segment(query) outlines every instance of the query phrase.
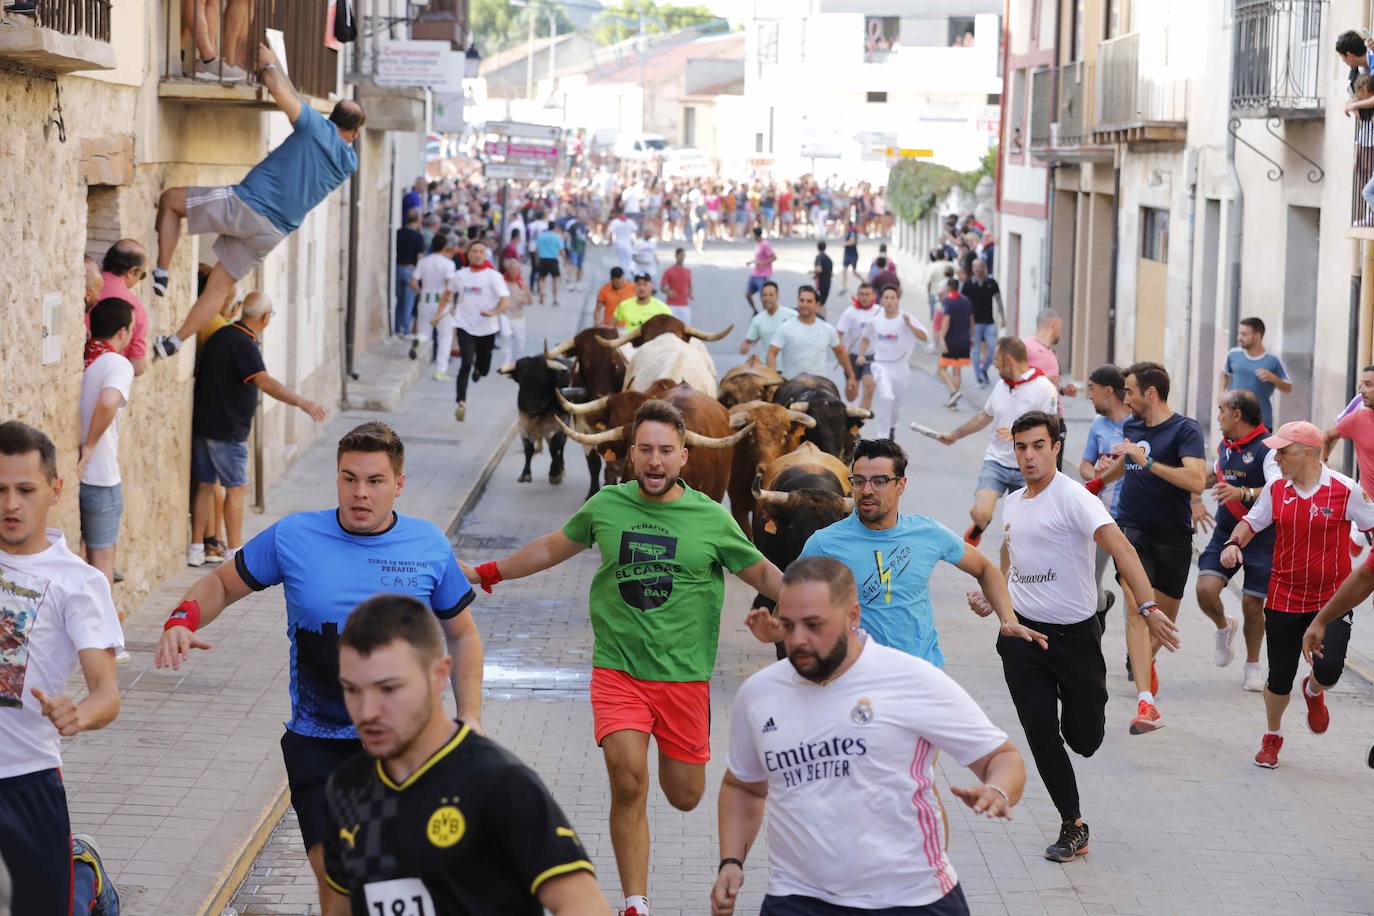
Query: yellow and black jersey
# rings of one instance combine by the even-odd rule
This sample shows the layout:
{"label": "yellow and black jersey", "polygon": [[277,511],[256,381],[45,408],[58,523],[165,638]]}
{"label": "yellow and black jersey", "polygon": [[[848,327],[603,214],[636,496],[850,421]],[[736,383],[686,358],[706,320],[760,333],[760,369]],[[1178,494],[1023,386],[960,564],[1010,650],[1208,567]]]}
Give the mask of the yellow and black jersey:
{"label": "yellow and black jersey", "polygon": [[347,761],[330,778],[327,789],[328,827],[324,846],[327,880],[334,889],[350,896],[354,916],[475,916],[544,913],[536,898],[543,882],[576,871],[594,871],[588,856],[566,817],[536,774],[505,749],[461,724],[453,738],[400,785],[389,778],[380,761],[361,754]]}

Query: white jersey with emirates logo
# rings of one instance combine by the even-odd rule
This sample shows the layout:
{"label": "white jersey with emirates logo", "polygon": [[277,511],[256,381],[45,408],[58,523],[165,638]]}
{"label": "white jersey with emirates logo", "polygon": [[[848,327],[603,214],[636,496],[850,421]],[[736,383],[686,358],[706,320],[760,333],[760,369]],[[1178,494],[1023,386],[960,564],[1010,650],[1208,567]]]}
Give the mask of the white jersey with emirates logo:
{"label": "white jersey with emirates logo", "polygon": [[927,662],[860,636],[865,646],[853,666],[825,686],[803,679],[786,659],[757,672],[741,686],[732,709],[728,768],[741,782],[768,783],[769,895],[804,895],[842,906],[869,909],[930,904],[950,893],[958,879],[945,853],[940,808],[935,794],[933,761],[938,748],[964,767],[999,748],[1007,739],[958,683]]}

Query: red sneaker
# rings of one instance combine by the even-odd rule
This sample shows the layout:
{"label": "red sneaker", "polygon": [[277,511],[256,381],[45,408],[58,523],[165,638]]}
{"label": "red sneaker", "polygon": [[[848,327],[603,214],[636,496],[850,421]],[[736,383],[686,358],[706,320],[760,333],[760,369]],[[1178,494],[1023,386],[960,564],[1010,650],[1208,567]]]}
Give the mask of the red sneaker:
{"label": "red sneaker", "polygon": [[1151,670],[1151,674],[1150,687],[1152,695],[1157,697],[1160,687],[1160,683],[1156,664],[1152,661]]}
{"label": "red sneaker", "polygon": [[974,525],[970,525],[964,534],[963,539],[967,544],[977,547],[981,540],[983,530],[979,529]]}
{"label": "red sneaker", "polygon": [[1307,706],[1307,723],[1310,730],[1313,734],[1324,734],[1329,727],[1330,717],[1324,698],[1324,692],[1315,697],[1307,695],[1307,686],[1310,680],[1310,676],[1303,678],[1302,683],[1303,696]]}
{"label": "red sneaker", "polygon": [[1254,762],[1256,766],[1272,769],[1278,767],[1278,755],[1283,743],[1283,737],[1278,735],[1265,734],[1262,739],[1261,748],[1254,758]]}
{"label": "red sneaker", "polygon": [[1155,705],[1144,700],[1139,700],[1136,717],[1132,720],[1129,730],[1130,734],[1135,735],[1144,734],[1163,727],[1162,718]]}

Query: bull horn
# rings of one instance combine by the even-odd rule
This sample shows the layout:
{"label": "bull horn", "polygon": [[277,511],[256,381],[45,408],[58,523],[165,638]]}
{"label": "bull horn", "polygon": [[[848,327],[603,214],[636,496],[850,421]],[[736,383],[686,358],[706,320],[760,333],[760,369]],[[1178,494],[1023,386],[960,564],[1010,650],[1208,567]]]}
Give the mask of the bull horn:
{"label": "bull horn", "polygon": [[548,347],[547,339],[544,340],[544,354],[546,358],[551,359],[564,354],[573,349],[574,345],[574,338],[569,338],[551,350]]}
{"label": "bull horn", "polygon": [[498,374],[509,375],[515,371],[516,365],[514,362],[507,362],[497,369]]}
{"label": "bull horn", "polygon": [[789,411],[794,411],[804,413],[809,413],[809,402],[805,401],[795,401],[788,405]]}
{"label": "bull horn", "polygon": [[[550,369],[556,371],[566,370],[567,366],[560,362],[554,359],[550,359],[546,358],[546,366]],[[508,364],[512,369],[514,368],[514,364]],[[504,372],[506,367],[502,367],[500,371]]]}
{"label": "bull horn", "polygon": [[779,506],[785,506],[789,500],[790,494],[780,491],[757,488],[754,492],[754,496],[756,504],[772,505]]}
{"label": "bull horn", "polygon": [[851,406],[847,406],[846,411],[848,417],[868,420],[874,418],[874,413],[870,410]]}
{"label": "bull horn", "polygon": [[754,429],[755,424],[751,422],[742,429],[731,435],[723,437],[711,437],[700,435],[690,430],[686,431],[685,445],[690,448],[725,448],[732,447],[740,441]]}
{"label": "bull horn", "polygon": [[817,426],[817,421],[804,412],[795,410],[789,410],[789,415],[792,422],[796,422],[809,429],[813,429]]}
{"label": "bull horn", "polygon": [[684,333],[692,337],[708,342],[713,342],[721,340],[730,334],[733,330],[734,324],[729,325],[726,329],[713,334],[704,332],[690,325],[684,324]]}
{"label": "bull horn", "polygon": [[561,389],[556,389],[556,397],[564,411],[572,415],[585,415],[599,412],[605,409],[610,396],[608,395],[586,403],[577,404],[567,400]]}
{"label": "bull horn", "polygon": [[582,445],[592,447],[598,447],[623,440],[624,432],[623,427],[618,427],[598,433],[590,434],[581,433],[572,429],[562,422],[559,418],[555,417],[557,423],[565,435]]}
{"label": "bull horn", "polygon": [[609,339],[599,336],[595,338],[597,343],[603,347],[610,349],[617,349],[626,344],[638,340],[642,332],[642,327],[614,339]]}
{"label": "bull horn", "polygon": [[749,422],[748,413],[741,411],[732,411],[730,415],[730,425],[732,429],[739,429]]}

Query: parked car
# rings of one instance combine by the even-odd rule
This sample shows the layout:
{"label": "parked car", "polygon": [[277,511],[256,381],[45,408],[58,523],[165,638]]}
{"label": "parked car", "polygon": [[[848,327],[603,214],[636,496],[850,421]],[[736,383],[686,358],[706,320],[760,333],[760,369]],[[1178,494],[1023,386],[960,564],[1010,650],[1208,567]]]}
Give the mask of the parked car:
{"label": "parked car", "polygon": [[648,161],[656,155],[661,156],[667,149],[668,144],[663,136],[655,134],[638,134],[620,133],[615,140],[614,155],[619,159],[631,161]]}

